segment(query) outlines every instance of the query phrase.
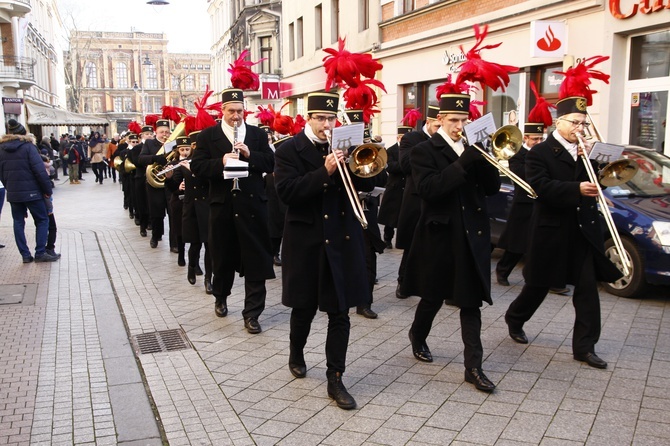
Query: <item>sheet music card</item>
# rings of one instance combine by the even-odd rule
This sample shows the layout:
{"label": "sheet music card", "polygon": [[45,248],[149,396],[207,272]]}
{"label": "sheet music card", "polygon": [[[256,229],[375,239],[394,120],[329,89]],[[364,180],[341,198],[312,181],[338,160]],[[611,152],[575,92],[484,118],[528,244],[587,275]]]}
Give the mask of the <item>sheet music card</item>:
{"label": "sheet music card", "polygon": [[248,162],[237,159],[228,159],[224,167],[224,171],[223,173],[224,179],[245,178],[249,176],[248,167]]}
{"label": "sheet music card", "polygon": [[164,154],[168,154],[171,153],[176,146],[178,141],[174,140],[164,144],[163,149],[164,147]]}
{"label": "sheet music card", "polygon": [[358,123],[349,125],[337,127],[332,130],[332,149],[346,150],[353,146],[357,146],[363,144],[364,140],[364,123]]}
{"label": "sheet music card", "polygon": [[595,142],[589,155],[589,159],[597,161],[597,163],[602,164],[607,164],[611,162],[615,161],[621,158],[624,148],[623,146],[609,143]]}
{"label": "sheet music card", "polygon": [[493,116],[494,115],[490,112],[480,118],[464,126],[464,133],[469,145],[472,145],[478,142],[487,141],[490,135],[493,135],[497,130]]}

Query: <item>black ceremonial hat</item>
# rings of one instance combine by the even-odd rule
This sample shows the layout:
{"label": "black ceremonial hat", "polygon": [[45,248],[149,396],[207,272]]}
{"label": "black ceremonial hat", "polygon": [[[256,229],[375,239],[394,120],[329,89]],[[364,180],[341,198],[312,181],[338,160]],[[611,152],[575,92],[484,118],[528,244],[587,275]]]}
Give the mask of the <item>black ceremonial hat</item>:
{"label": "black ceremonial hat", "polygon": [[470,98],[469,94],[444,94],[440,96],[439,107],[439,111],[441,114],[454,113],[469,114],[469,108]]}
{"label": "black ceremonial hat", "polygon": [[332,93],[312,93],[307,96],[307,114],[318,113],[324,113],[337,114],[339,102],[339,95]]}
{"label": "black ceremonial hat", "polygon": [[556,104],[558,117],[573,113],[587,114],[587,99],[583,97],[576,96],[572,96],[559,100]]}
{"label": "black ceremonial hat", "polygon": [[190,138],[187,136],[180,136],[176,138],[176,146],[179,147],[187,146],[190,147],[191,143]]}
{"label": "black ceremonial hat", "polygon": [[222,107],[229,103],[237,102],[242,103],[244,102],[244,97],[243,90],[235,88],[224,89],[221,94],[222,96]]}
{"label": "black ceremonial hat", "polygon": [[197,137],[201,130],[195,130],[189,133],[189,139],[191,143],[193,143],[197,142]]}
{"label": "black ceremonial hat", "polygon": [[156,128],[161,127],[166,127],[170,128],[170,121],[167,119],[159,119],[158,121],[157,119],[155,126]]}
{"label": "black ceremonial hat", "polygon": [[359,123],[364,122],[363,115],[363,110],[359,109],[355,109],[357,110],[346,110],[345,112],[347,116],[349,119],[350,123]]}
{"label": "black ceremonial hat", "polygon": [[523,132],[524,134],[533,135],[540,135],[544,134],[544,131],[545,127],[544,123],[525,123],[524,126]]}
{"label": "black ceremonial hat", "polygon": [[130,133],[126,135],[126,138],[129,140],[134,140],[136,141],[140,139],[136,133]]}
{"label": "black ceremonial hat", "polygon": [[440,110],[440,108],[436,106],[429,106],[427,111],[426,118],[427,119],[437,119],[437,115],[439,114]]}
{"label": "black ceremonial hat", "polygon": [[152,126],[146,125],[141,128],[142,133],[146,132],[150,132],[152,133],[154,132],[154,128]]}
{"label": "black ceremonial hat", "polygon": [[406,126],[398,126],[397,129],[397,134],[402,135],[406,134],[414,130],[412,127]]}

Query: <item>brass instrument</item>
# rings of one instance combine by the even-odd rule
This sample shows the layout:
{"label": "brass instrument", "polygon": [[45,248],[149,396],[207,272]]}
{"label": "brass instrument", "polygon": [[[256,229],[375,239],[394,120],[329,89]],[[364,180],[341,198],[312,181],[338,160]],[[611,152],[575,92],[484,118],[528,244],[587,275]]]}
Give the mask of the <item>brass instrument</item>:
{"label": "brass instrument", "polygon": [[136,170],[136,166],[134,164],[131,160],[129,156],[127,157],[126,157],[123,163],[123,166],[125,173],[130,173]]}
{"label": "brass instrument", "polygon": [[356,147],[349,156],[348,161],[349,168],[353,174],[359,177],[366,178],[372,177],[377,175],[387,166],[388,156],[385,148],[382,144],[374,143],[366,143]]}
{"label": "brass instrument", "polygon": [[124,162],[121,157],[117,156],[114,159],[113,164],[113,168],[119,172],[122,172],[123,164]]}
{"label": "brass instrument", "polygon": [[493,156],[477,144],[472,144],[484,157],[488,162],[509,178],[526,192],[530,198],[537,199],[537,194],[529,184],[504,165],[499,162],[502,160],[508,160],[513,156],[521,149],[523,142],[523,137],[521,132],[515,125],[505,125],[498,129],[490,136]]}
{"label": "brass instrument", "polygon": [[[164,188],[165,177],[164,174],[159,173],[164,167],[156,162],[146,167],[146,181],[151,187],[158,188]],[[163,145],[155,155],[162,155],[164,152],[165,145],[173,141],[178,137],[183,135],[185,131],[185,124],[183,120],[177,125]],[[178,153],[177,149],[170,152],[166,157],[166,162],[168,163],[174,160]]]}
{"label": "brass instrument", "polygon": [[[615,249],[619,258],[624,276],[630,275],[631,261],[627,255],[620,237],[614,222],[607,202],[602,191],[601,184],[607,187],[620,185],[628,181],[634,177],[638,169],[638,165],[632,161],[627,159],[621,159],[605,165],[600,171],[597,176],[585,151],[585,134],[576,133],[578,144],[582,152],[580,156],[589,177],[589,181],[596,185],[598,195],[596,199],[613,241]],[[591,119],[590,114],[586,114],[594,129],[595,135],[590,136],[602,142],[600,135]]]}

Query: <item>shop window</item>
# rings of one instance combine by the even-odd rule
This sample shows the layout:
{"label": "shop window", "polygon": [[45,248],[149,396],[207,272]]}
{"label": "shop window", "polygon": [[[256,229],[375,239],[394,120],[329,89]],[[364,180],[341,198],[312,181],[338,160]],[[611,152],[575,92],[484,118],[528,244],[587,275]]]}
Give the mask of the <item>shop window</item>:
{"label": "shop window", "polygon": [[629,139],[631,144],[653,149],[659,152],[663,153],[665,140],[665,128],[668,109],[668,91],[657,91],[653,92],[643,92],[633,93],[631,104],[630,135]]}
{"label": "shop window", "polygon": [[670,76],[670,31],[664,31],[631,38],[631,55],[629,76],[629,80],[648,79]]}
{"label": "shop window", "polygon": [[519,122],[519,98],[521,73],[514,73],[510,75],[510,81],[504,92],[502,89],[495,91],[487,88],[486,93],[486,103],[484,112],[492,112],[497,127],[505,125],[513,125],[518,126]]}

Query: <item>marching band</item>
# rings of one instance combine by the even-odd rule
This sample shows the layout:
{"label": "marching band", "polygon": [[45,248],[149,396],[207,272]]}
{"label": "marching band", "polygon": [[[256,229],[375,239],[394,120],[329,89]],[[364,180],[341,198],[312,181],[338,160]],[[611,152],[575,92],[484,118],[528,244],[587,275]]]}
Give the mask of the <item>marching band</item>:
{"label": "marching band", "polygon": [[[428,340],[434,318],[444,304],[459,307],[464,354],[464,380],[489,393],[497,387],[482,370],[481,306],[491,304],[490,231],[485,198],[500,191],[500,169],[487,158],[487,142],[464,139],[464,126],[478,117],[475,101],[470,101],[474,83],[494,89],[505,86],[515,68],[484,62],[479,55],[487,29],[474,28],[477,40],[454,83],[450,78],[438,89],[437,106],[427,106],[423,123],[403,121],[389,154],[388,168],[369,177],[353,175],[348,181],[342,171],[353,150],[332,147],[332,129],[358,112],[367,128],[378,96],[373,92],[361,92],[361,67],[352,77],[329,69],[328,85],[346,86],[345,94],[326,92],[308,94],[306,118],[289,118],[291,126],[271,124],[287,118],[279,112],[260,111],[266,130],[246,123],[244,92],[249,86],[235,84],[221,93],[221,102],[208,109],[197,103],[200,126],[181,126],[178,136],[164,117],[141,128],[136,124],[123,136],[114,155],[122,186],[124,206],[144,237],[151,227],[151,247],[155,249],[162,237],[166,210],[169,217],[171,247],[178,255],[178,265],[188,266],[186,277],[192,285],[201,274],[200,253],[204,245],[204,291],[215,297],[215,316],[226,317],[235,273],[244,278],[244,328],[253,335],[262,331],[259,319],[265,306],[266,280],[276,277],[273,266],[281,266],[282,303],[291,308],[288,370],[296,379],[305,378],[308,368],[303,352],[317,309],[328,314],[328,329],[325,344],[327,391],[341,409],[354,409],[357,403],[343,383],[350,326],[349,312],[354,306],[364,318],[378,317],[371,307],[376,271],[376,254],[392,247],[393,230],[397,228],[396,247],[404,251],[398,270],[396,298],[419,297],[408,341],[418,362],[433,362]],[[596,281],[613,281],[622,273],[605,257],[596,206],[596,188],[578,158],[589,152],[591,144],[584,141],[583,129],[589,124],[587,108],[593,91],[575,75],[591,71],[593,63],[564,73],[572,89],[561,90],[554,123],[548,110],[553,107],[536,94],[537,107],[530,115],[509,167],[529,189],[517,187],[508,227],[500,243],[506,250],[495,270],[498,284],[508,286],[507,276],[525,254],[524,288],[504,315],[511,339],[518,343],[530,342],[523,328],[551,289],[574,285],[575,323],[573,338],[573,358],[598,369],[608,366],[594,351],[600,334],[600,306]],[[387,186],[381,201],[380,220],[386,227],[382,238],[377,221],[377,200],[352,203],[351,193],[372,191],[377,186]],[[159,165],[158,177],[165,176],[164,185],[151,180],[150,166]],[[333,51],[325,64],[346,55]],[[176,140],[176,147],[165,154],[168,139]],[[372,58],[356,61],[379,69]],[[245,65],[239,62],[230,70],[236,80],[236,71]],[[477,70],[467,64],[476,58]],[[215,122],[210,112],[216,113],[221,121]],[[358,206],[365,212],[357,217]],[[545,133],[554,124],[556,131]]]}

